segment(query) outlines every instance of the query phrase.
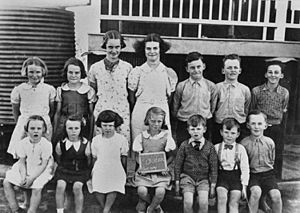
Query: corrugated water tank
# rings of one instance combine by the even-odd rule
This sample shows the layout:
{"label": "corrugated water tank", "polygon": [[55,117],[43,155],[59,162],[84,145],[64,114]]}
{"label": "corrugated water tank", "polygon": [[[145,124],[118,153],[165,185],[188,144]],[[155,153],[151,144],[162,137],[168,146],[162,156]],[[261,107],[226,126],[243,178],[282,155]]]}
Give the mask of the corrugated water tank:
{"label": "corrugated water tank", "polygon": [[0,12],[0,125],[13,124],[14,120],[12,114],[10,99],[10,94],[14,86],[26,81],[26,78],[21,76],[20,72],[23,61],[30,56],[37,56],[45,61],[49,70],[48,75],[44,81],[56,87],[62,83],[61,72],[64,63],[68,58],[75,55],[74,13],[63,9],[49,8],[1,8]]}

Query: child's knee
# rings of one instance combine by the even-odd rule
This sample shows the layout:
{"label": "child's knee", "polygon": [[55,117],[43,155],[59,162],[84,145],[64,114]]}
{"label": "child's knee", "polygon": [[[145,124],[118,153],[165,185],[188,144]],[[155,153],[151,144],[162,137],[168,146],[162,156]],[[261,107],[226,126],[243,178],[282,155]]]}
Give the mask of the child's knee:
{"label": "child's knee", "polygon": [[199,197],[198,201],[199,199],[199,205],[201,207],[199,208],[204,207],[208,206],[208,197]]}
{"label": "child's knee", "polygon": [[3,182],[3,186],[4,188],[8,188],[12,186],[12,184],[6,179],[4,179]]}
{"label": "child's knee", "polygon": [[74,183],[73,187],[73,191],[74,195],[78,195],[82,194],[82,183],[76,183],[78,182]]}
{"label": "child's knee", "polygon": [[281,194],[279,190],[278,189],[274,189],[269,192],[270,198],[273,203],[276,203],[281,202]]}
{"label": "child's knee", "polygon": [[262,192],[261,188],[258,186],[253,186],[253,188],[252,186],[250,190],[251,194],[252,195],[250,195],[252,199],[259,200],[261,196]]}
{"label": "child's knee", "polygon": [[156,188],[155,192],[156,196],[160,196],[160,197],[165,195],[165,188],[161,187],[157,187],[159,188]]}
{"label": "child's knee", "polygon": [[137,190],[139,196],[146,196],[148,194],[148,190],[147,187],[139,186]]}
{"label": "child's knee", "polygon": [[31,194],[33,196],[40,196],[42,191],[42,188],[38,189],[32,189]]}

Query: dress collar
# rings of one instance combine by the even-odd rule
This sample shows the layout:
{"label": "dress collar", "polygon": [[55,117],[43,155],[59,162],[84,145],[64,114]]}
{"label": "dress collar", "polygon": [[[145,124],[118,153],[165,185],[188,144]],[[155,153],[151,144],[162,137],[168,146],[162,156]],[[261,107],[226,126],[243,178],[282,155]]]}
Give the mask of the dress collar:
{"label": "dress collar", "polygon": [[154,69],[150,67],[147,63],[145,63],[140,67],[144,72],[148,73],[154,71],[154,70],[158,72],[163,72],[165,69],[165,65],[163,63],[159,62],[159,65]]}
{"label": "dress collar", "polygon": [[151,138],[156,139],[161,138],[165,135],[165,131],[163,129],[159,134],[152,136],[150,135],[147,130],[145,131],[143,131],[142,134],[143,137],[148,139]]}
{"label": "dress collar", "polygon": [[[88,84],[81,82],[81,86],[76,90],[75,91],[76,91],[81,94],[85,94],[86,93],[90,90],[90,86]],[[74,90],[71,90],[67,83],[63,83],[61,87],[63,89],[61,90],[68,91],[74,91]]]}

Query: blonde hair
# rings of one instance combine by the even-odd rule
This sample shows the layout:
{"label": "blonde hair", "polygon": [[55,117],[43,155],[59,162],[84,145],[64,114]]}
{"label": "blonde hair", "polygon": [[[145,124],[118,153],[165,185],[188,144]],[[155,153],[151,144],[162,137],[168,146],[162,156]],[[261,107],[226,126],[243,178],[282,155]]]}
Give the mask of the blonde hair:
{"label": "blonde hair", "polygon": [[48,69],[45,62],[43,60],[36,56],[32,56],[32,57],[27,58],[23,63],[21,71],[21,75],[23,76],[27,76],[28,74],[28,66],[31,65],[36,65],[41,67],[42,69],[42,75],[43,77],[47,75],[48,73]]}

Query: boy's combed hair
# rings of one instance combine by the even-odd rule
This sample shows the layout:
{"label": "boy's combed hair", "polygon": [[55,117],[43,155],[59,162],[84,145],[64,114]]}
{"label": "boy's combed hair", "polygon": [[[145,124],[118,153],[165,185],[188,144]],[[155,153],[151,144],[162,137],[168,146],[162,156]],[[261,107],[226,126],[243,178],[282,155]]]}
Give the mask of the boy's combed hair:
{"label": "boy's combed hair", "polygon": [[63,69],[63,79],[64,77],[65,81],[67,81],[67,77],[68,67],[70,65],[72,65],[80,67],[81,77],[81,79],[84,79],[87,75],[86,76],[86,71],[84,65],[81,60],[78,59],[74,57],[72,57],[68,59],[65,63]]}
{"label": "boy's combed hair", "polygon": [[170,43],[167,42],[162,39],[159,34],[154,33],[150,33],[152,34],[148,34],[142,41],[137,41],[133,44],[133,48],[134,48],[136,53],[140,54],[144,54],[145,52],[145,46],[146,42],[158,42],[159,44],[160,49],[160,53],[162,54],[166,52],[170,49],[171,46]]}
{"label": "boy's combed hair", "polygon": [[192,52],[188,53],[188,55],[186,57],[185,62],[186,67],[188,64],[189,63],[196,60],[200,60],[199,59],[203,62],[203,57],[201,53],[194,51],[196,52]]}
{"label": "boy's combed hair", "polygon": [[197,114],[190,116],[187,121],[187,127],[191,127],[189,126],[195,127],[199,125],[203,125],[201,126],[206,127],[206,119],[202,116],[198,114]]}
{"label": "boy's combed hair", "polygon": [[162,115],[163,117],[162,129],[168,129],[168,128],[165,122],[166,112],[162,109],[159,107],[152,107],[147,111],[144,121],[144,123],[147,127],[149,124],[149,120],[151,119],[151,115],[154,114],[158,115]]}
{"label": "boy's combed hair", "polygon": [[234,118],[225,118],[224,120],[223,118],[222,125],[223,129],[225,127],[226,130],[230,130],[234,127],[236,127],[238,132],[240,132],[240,123]]}
{"label": "boy's combed hair", "polygon": [[123,124],[123,118],[117,113],[111,110],[103,110],[99,115],[97,119],[96,124],[99,127],[101,127],[101,123],[107,123],[114,122],[114,126],[117,127],[118,127]]}
{"label": "boy's combed hair", "polygon": [[126,46],[126,44],[125,44],[123,36],[116,30],[111,30],[106,32],[103,38],[103,42],[101,46],[101,48],[106,49],[106,46],[109,39],[120,39],[121,47],[121,48],[125,48]]}
{"label": "boy's combed hair", "polygon": [[283,72],[283,71],[285,67],[285,66],[281,61],[275,60],[274,61],[270,61],[266,62],[266,70],[265,68],[266,71],[264,72],[267,72],[269,66],[273,65],[277,65],[281,68],[281,72]]}
{"label": "boy's combed hair", "polygon": [[250,122],[249,121],[250,116],[253,115],[257,115],[261,114],[264,118],[267,124],[267,118],[266,114],[259,110],[253,110],[249,112],[247,118],[246,119],[246,123]]}
{"label": "boy's combed hair", "polygon": [[21,75],[23,76],[27,76],[28,72],[28,67],[29,65],[33,65],[40,66],[42,69],[42,76],[46,76],[48,73],[48,69],[45,62],[43,60],[36,56],[33,56],[28,58],[23,62],[21,70]]}
{"label": "boy's combed hair", "polygon": [[223,59],[223,67],[224,67],[226,60],[238,60],[240,64],[241,62],[241,57],[240,59],[239,55],[235,54],[228,54],[230,55],[225,55]]}
{"label": "boy's combed hair", "polygon": [[42,116],[38,115],[33,115],[29,117],[25,126],[24,125],[24,129],[27,133],[28,131],[29,123],[32,121],[39,120],[37,121],[42,121],[44,129],[43,133],[45,133],[47,130],[47,126],[45,121]]}
{"label": "boy's combed hair", "polygon": [[82,116],[76,115],[69,115],[64,124],[64,138],[68,136],[67,133],[66,129],[66,125],[67,121],[76,121],[80,122],[80,124],[81,130],[79,134],[80,139],[83,140],[83,131],[82,131],[86,124],[85,122],[86,122],[84,118]]}

